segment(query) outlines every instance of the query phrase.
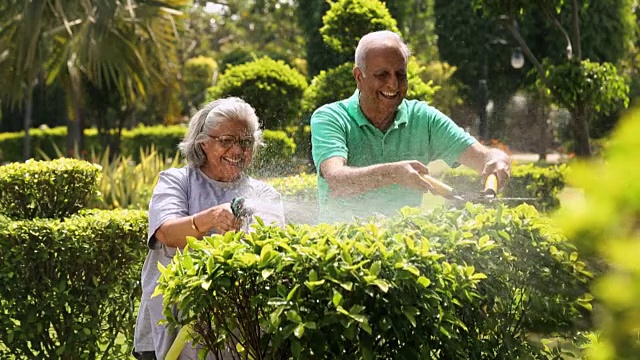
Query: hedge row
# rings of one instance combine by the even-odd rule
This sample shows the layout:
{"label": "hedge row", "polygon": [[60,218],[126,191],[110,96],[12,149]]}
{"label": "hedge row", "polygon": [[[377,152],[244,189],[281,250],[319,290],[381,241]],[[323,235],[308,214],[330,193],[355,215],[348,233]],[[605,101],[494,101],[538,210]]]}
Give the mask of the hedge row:
{"label": "hedge row", "polygon": [[[120,152],[126,157],[130,156],[135,161],[139,161],[140,149],[148,149],[153,146],[159,155],[166,157],[174,157],[177,153],[177,147],[185,135],[186,127],[179,125],[163,126],[139,127],[131,130],[123,130],[122,134]],[[271,169],[268,165],[275,163],[284,164],[290,163],[291,158],[295,152],[296,146],[294,140],[283,131],[265,130],[263,136],[266,147],[258,151],[255,161],[257,172],[262,173],[268,173],[281,169]],[[57,158],[66,148],[66,127],[57,127],[52,129],[34,129],[30,131],[32,142],[33,150],[39,149],[44,153],[46,158]],[[0,163],[6,163],[22,161],[22,149],[24,142],[24,132],[16,133],[0,133]],[[86,129],[85,134],[85,148],[87,152],[80,157],[85,156],[90,152],[99,154],[104,152],[96,129]]]}
{"label": "hedge row", "polygon": [[554,350],[530,340],[529,335],[574,338],[580,329],[579,321],[590,307],[588,288],[591,274],[573,246],[532,207],[488,209],[480,205],[470,205],[463,209],[440,209],[429,213],[407,208],[399,216],[347,224],[308,226],[289,226],[285,230],[257,225],[251,235],[229,233],[199,240],[188,238],[190,251],[181,252],[163,271],[157,291],[165,296],[165,312],[170,324],[189,327],[195,334],[195,339],[214,353],[224,349],[235,353],[238,358],[296,359],[550,359]]}
{"label": "hedge row", "polygon": [[[572,247],[531,207],[489,209],[478,205],[468,205],[461,209],[437,209],[428,213],[408,208],[392,219],[371,219],[355,224],[304,226],[295,224],[283,230],[258,227],[254,235],[231,234],[191,243],[194,263],[205,261],[196,273],[190,270],[183,273],[199,279],[180,278],[167,293],[169,302],[186,295],[196,301],[181,302],[185,324],[204,313],[197,306],[185,308],[189,303],[216,307],[217,311],[263,308],[255,314],[268,314],[268,319],[257,317],[264,351],[278,351],[276,358],[309,357],[311,351],[322,358],[389,357],[413,358],[418,354],[428,354],[430,358],[442,358],[470,351],[477,358],[511,358],[527,353],[547,351],[527,342],[526,333],[575,335],[580,306],[590,307],[585,288],[591,274]],[[0,167],[0,193],[9,195],[0,207],[0,357],[37,358],[119,358],[128,356],[139,295],[139,276],[145,254],[146,212],[135,210],[77,210],[87,207],[97,190],[98,167],[78,159],[60,159],[52,161],[19,163]],[[281,190],[285,199],[315,200],[315,175],[302,175],[271,182]],[[225,324],[217,323],[214,329],[234,332],[236,314],[224,314]],[[182,260],[166,275],[175,276],[191,262]],[[239,288],[250,290],[251,298],[232,298]],[[248,352],[255,343],[232,348]],[[298,209],[289,208],[289,215],[303,216]],[[197,318],[204,325],[212,318]],[[225,288],[227,281],[240,287]]]}
{"label": "hedge row", "polygon": [[69,359],[126,358],[132,348],[128,342],[121,342],[122,338],[131,339],[137,310],[136,303],[140,295],[139,278],[146,250],[144,239],[148,228],[146,212],[137,210],[84,210],[97,193],[100,169],[93,164],[73,159],[60,159],[46,162],[36,161],[0,166],[0,252],[0,358]]}

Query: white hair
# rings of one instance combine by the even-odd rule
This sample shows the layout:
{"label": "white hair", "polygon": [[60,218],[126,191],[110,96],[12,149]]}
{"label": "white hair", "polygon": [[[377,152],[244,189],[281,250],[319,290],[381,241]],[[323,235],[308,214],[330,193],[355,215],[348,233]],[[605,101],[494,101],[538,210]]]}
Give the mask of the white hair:
{"label": "white hair", "polygon": [[207,160],[206,155],[200,146],[208,139],[208,133],[224,122],[244,122],[255,140],[254,151],[261,144],[262,136],[259,120],[253,107],[238,97],[229,97],[215,100],[207,104],[192,117],[189,122],[188,129],[183,140],[178,147],[189,165],[198,168],[205,164]]}
{"label": "white hair", "polygon": [[355,53],[355,66],[363,71],[366,71],[366,61],[365,61],[367,52],[373,47],[383,44],[387,46],[397,47],[402,53],[407,63],[411,53],[407,45],[397,33],[386,30],[372,32],[363,36],[358,43]]}

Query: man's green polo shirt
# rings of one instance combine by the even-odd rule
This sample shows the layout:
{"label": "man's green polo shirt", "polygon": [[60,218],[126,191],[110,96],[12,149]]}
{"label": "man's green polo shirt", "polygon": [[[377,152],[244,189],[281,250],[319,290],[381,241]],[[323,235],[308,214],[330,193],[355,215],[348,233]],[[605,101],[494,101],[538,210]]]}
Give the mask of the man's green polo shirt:
{"label": "man's green polo shirt", "polygon": [[336,198],[330,196],[327,182],[320,174],[320,163],[334,156],[346,158],[348,166],[361,167],[376,164],[408,160],[417,160],[425,164],[440,159],[452,166],[463,152],[476,140],[441,112],[422,101],[404,99],[399,106],[393,123],[387,131],[383,132],[376,128],[366,119],[359,106],[359,91],[357,90],[350,98],[322,106],[314,112],[311,118],[312,152],[314,162],[318,171],[318,191],[321,221],[349,220],[353,216],[366,217],[376,213],[395,214],[398,209],[405,206],[420,206],[423,194],[419,191],[395,185],[377,189],[363,194],[350,197]]}

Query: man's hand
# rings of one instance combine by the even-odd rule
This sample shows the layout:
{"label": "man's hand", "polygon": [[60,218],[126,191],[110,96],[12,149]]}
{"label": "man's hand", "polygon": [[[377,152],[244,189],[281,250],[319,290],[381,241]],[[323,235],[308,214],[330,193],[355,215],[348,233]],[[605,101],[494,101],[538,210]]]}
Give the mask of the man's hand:
{"label": "man's hand", "polygon": [[511,164],[511,160],[509,156],[501,150],[493,148],[489,148],[479,143],[475,143],[468,148],[460,157],[459,160],[462,164],[475,170],[482,175],[484,183],[488,175],[495,174],[498,179],[498,188],[501,189],[507,184],[510,177]]}
{"label": "man's hand", "polygon": [[498,189],[502,189],[507,183],[510,178],[510,173],[511,163],[510,158],[500,151],[501,153],[505,155],[504,157],[498,154],[495,158],[486,163],[483,169],[481,174],[484,182],[489,175],[494,174],[498,177]]}

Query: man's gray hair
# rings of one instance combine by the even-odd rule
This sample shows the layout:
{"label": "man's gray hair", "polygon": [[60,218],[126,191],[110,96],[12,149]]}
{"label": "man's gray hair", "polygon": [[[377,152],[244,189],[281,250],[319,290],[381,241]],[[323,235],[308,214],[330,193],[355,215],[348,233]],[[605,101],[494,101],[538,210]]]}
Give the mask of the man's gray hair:
{"label": "man's gray hair", "polygon": [[386,30],[381,31],[372,32],[363,36],[358,43],[355,53],[355,66],[363,71],[366,71],[366,60],[365,62],[366,55],[370,48],[377,45],[385,44],[389,46],[397,46],[403,54],[407,63],[411,53],[407,45],[397,33]]}
{"label": "man's gray hair", "polygon": [[206,163],[207,159],[206,155],[202,149],[201,144],[208,140],[208,134],[219,125],[228,121],[233,122],[244,122],[255,140],[254,151],[262,144],[262,132],[260,129],[260,123],[253,107],[238,97],[229,97],[215,100],[207,104],[189,119],[188,129],[183,140],[178,147],[190,166],[199,168]]}

